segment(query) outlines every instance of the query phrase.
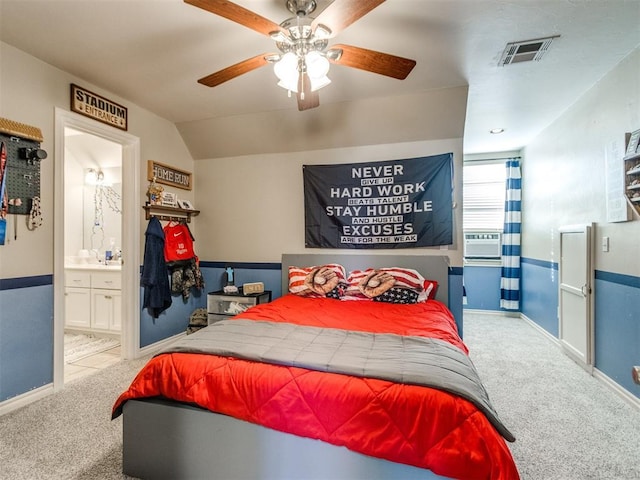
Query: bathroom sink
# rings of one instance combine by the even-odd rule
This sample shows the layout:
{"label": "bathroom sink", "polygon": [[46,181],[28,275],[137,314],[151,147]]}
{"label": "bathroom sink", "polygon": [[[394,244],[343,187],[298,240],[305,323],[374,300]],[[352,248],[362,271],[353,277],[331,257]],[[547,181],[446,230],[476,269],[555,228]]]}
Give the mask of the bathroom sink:
{"label": "bathroom sink", "polygon": [[123,266],[118,264],[116,265],[108,265],[93,263],[90,264],[69,264],[65,265],[65,269],[93,270],[99,270],[120,271]]}

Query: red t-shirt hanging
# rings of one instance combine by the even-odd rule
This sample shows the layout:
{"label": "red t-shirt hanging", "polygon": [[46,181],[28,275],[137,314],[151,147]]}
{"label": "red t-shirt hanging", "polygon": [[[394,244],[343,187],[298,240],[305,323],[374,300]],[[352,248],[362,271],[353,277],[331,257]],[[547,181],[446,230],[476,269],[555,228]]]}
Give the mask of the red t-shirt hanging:
{"label": "red t-shirt hanging", "polygon": [[177,224],[171,222],[163,228],[165,237],[164,248],[165,261],[169,262],[183,260],[188,260],[194,258],[195,256],[193,245],[194,240],[189,229],[186,224],[179,223]]}

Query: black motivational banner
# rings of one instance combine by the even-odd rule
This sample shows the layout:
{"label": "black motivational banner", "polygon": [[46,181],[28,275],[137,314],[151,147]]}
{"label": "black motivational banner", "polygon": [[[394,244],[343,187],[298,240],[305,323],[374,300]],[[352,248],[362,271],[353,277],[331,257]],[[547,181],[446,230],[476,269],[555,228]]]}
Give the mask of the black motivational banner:
{"label": "black motivational banner", "polygon": [[361,249],[384,248],[410,248],[430,246],[451,245],[453,236],[452,191],[452,169],[453,153],[391,161],[333,165],[303,165],[305,212],[305,246],[311,248],[352,248]]}

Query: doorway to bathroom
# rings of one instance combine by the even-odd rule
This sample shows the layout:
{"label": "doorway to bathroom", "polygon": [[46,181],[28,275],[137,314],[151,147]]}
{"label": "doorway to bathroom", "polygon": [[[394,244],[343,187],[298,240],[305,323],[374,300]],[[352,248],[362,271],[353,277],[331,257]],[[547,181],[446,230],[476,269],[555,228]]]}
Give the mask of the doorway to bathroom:
{"label": "doorway to bathroom", "polygon": [[122,148],[120,144],[93,134],[66,127],[64,131],[65,144],[64,159],[64,296],[65,300],[64,333],[64,382],[68,383],[111,365],[120,360],[121,319],[122,217]]}
{"label": "doorway to bathroom", "polygon": [[139,352],[139,240],[139,155],[139,138],[68,111],[56,109],[56,138],[54,258],[54,389],[62,388],[65,381],[88,374],[123,358],[135,358]]}

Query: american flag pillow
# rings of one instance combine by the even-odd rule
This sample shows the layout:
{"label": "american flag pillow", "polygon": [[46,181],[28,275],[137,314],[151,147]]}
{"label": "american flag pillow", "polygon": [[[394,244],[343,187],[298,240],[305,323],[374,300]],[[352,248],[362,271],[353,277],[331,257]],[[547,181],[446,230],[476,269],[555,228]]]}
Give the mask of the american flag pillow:
{"label": "american flag pillow", "polygon": [[[392,289],[406,289],[418,293],[416,302],[423,302],[435,295],[435,288],[437,288],[437,282],[430,280],[426,280],[420,273],[413,269],[397,267],[375,269],[371,268],[364,270],[355,270],[351,272],[347,280],[347,287],[343,299],[348,300],[370,300],[375,297],[377,297]],[[364,284],[369,279],[376,280],[376,274],[382,280],[383,284],[377,285],[373,282],[374,288],[367,288]],[[393,296],[389,294],[379,299],[383,302],[385,298],[390,298]],[[412,295],[408,295],[404,297],[409,300]],[[390,276],[392,279],[387,282]]]}
{"label": "american flag pillow", "polygon": [[289,292],[297,295],[309,297],[324,297],[340,299],[343,295],[346,282],[346,272],[343,266],[339,264],[327,264],[322,266],[302,267],[290,266],[288,271],[289,285]]}
{"label": "american flag pillow", "polygon": [[394,287],[373,298],[374,301],[388,303],[407,304],[411,304],[418,303],[418,299],[419,293],[414,290],[405,288],[396,288]]}

